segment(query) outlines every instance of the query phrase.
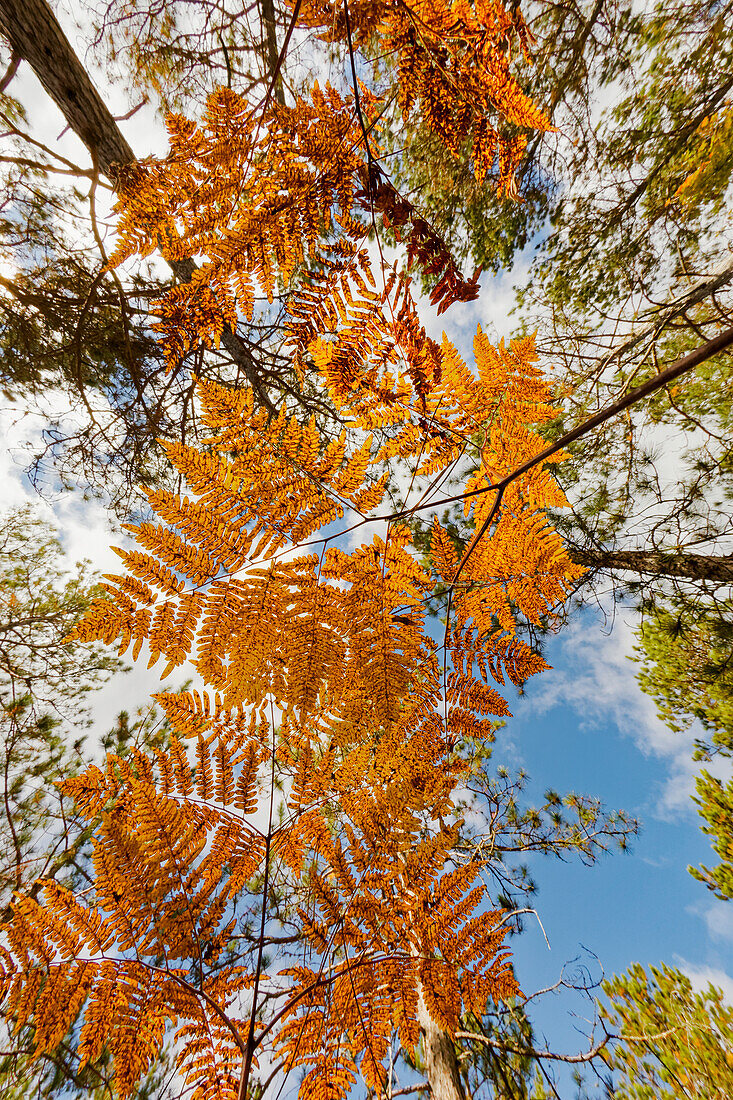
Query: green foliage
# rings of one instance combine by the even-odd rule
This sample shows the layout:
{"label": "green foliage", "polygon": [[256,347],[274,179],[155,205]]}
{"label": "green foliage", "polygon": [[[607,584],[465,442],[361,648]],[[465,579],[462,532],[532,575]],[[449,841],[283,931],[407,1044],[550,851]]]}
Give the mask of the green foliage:
{"label": "green foliage", "polygon": [[401,181],[412,187],[459,251],[494,271],[510,262],[537,230],[546,230],[528,294],[532,301],[550,300],[577,323],[578,313],[592,307],[610,311],[631,292],[658,285],[659,259],[678,249],[696,254],[705,243],[710,218],[727,215],[727,191],[733,165],[733,146],[728,95],[733,44],[730,3],[698,3],[671,8],[664,2],[641,8],[625,0],[598,0],[594,3],[559,6],[544,0],[529,0],[521,9],[535,40],[532,64],[514,59],[522,86],[551,116],[559,132],[535,140],[529,147],[519,182],[523,205],[512,208],[494,198],[491,186],[476,188],[468,170],[468,149],[462,157],[437,159],[418,118],[400,141],[408,155],[395,148],[396,171]]}
{"label": "green foliage", "polygon": [[89,574],[89,562],[78,563],[73,573],[64,565],[62,547],[51,530],[35,513],[31,505],[5,513],[0,519],[0,553],[4,562],[0,578],[0,698],[5,706],[18,705],[23,697],[30,696],[35,717],[41,707],[49,707],[54,717],[78,716],[85,696],[111,673],[122,668],[121,662],[101,646],[83,647],[63,641],[100,591]]}
{"label": "green foliage", "polygon": [[504,1004],[488,1006],[489,1010],[483,1018],[467,1017],[463,1022],[466,1030],[474,1034],[486,1035],[495,1045],[473,1042],[470,1057],[462,1061],[462,1073],[468,1095],[472,1097],[489,1097],[493,1100],[543,1100],[542,1078],[531,1052],[535,1041],[531,1023],[520,1002],[510,1000]]}
{"label": "green foliage", "polygon": [[[636,649],[640,664],[639,684],[656,702],[660,718],[674,731],[681,732],[697,721],[708,736],[696,740],[695,758],[709,760],[715,754],[730,756],[733,752],[733,609],[730,600],[704,603],[687,598],[679,597],[664,601],[659,600],[645,617],[639,632],[639,645]],[[722,860],[715,868],[690,868],[692,875],[722,899],[733,898],[733,779],[726,785],[705,771],[696,780],[698,810],[705,823],[702,831],[713,838],[713,848]]]}
{"label": "green foliage", "polygon": [[11,415],[21,416],[30,408],[40,413],[45,426],[43,442],[32,455],[34,475],[43,487],[52,462],[64,486],[89,485],[115,503],[125,505],[138,482],[153,482],[166,468],[154,445],[156,435],[179,435],[182,379],[167,377],[162,356],[147,326],[146,301],[160,284],[138,277],[129,281],[124,295],[118,280],[105,270],[94,239],[79,243],[79,232],[89,217],[86,200],[77,187],[57,185],[53,160],[38,152],[32,169],[23,162],[28,151],[19,140],[7,147],[20,161],[5,173],[0,230],[0,385]]}
{"label": "green foliage", "polygon": [[608,1002],[598,1005],[604,1026],[620,1038],[604,1049],[604,1061],[614,1073],[613,1096],[618,1100],[680,1100],[698,1097],[708,1100],[727,1100],[733,1093],[733,1009],[724,1003],[722,990],[711,985],[702,993],[695,993],[688,977],[680,971],[663,965],[660,969],[651,967],[648,973],[636,963],[624,974],[604,983],[602,987]]}
{"label": "green foliage", "polygon": [[[23,104],[10,93],[24,91],[12,78],[0,97],[4,134],[0,211],[0,389],[19,420],[30,408],[43,426],[43,441],[29,443],[30,472],[42,492],[55,474],[65,488],[81,487],[103,497],[125,519],[140,484],[160,484],[171,472],[157,439],[195,436],[198,425],[192,399],[192,373],[237,383],[242,368],[218,354],[187,361],[169,373],[151,331],[150,300],[160,296],[166,284],[148,268],[130,276],[107,270],[106,244],[112,224],[110,188],[82,152],[78,165],[41,141],[41,103]],[[253,20],[236,5],[205,0],[178,0],[164,5],[112,0],[79,9],[82,22],[73,43],[81,45],[81,63],[90,65],[98,86],[121,81],[129,88],[133,109],[150,100],[165,108],[203,100],[208,92],[235,79],[243,92],[264,81],[266,76],[258,17]],[[245,349],[265,372],[285,369],[263,326],[254,335],[255,350]],[[9,52],[0,40],[0,74],[6,68]]]}
{"label": "green foliage", "polygon": [[689,727],[692,721],[698,721],[709,735],[709,739],[697,741],[696,759],[709,759],[714,753],[733,753],[733,605],[730,600],[703,606],[679,597],[665,601],[659,600],[644,620],[639,632],[639,645],[635,648],[640,663],[639,680],[641,686],[656,702],[660,718],[674,731],[681,731]]}
{"label": "green foliage", "polygon": [[726,786],[717,778],[704,771],[696,780],[698,796],[694,800],[698,805],[700,814],[707,823],[702,831],[715,837],[714,848],[723,861],[712,870],[704,866],[689,869],[694,877],[703,882],[722,900],[733,898],[733,778]]}
{"label": "green foliage", "polygon": [[[568,315],[591,308],[610,312],[630,294],[658,286],[658,264],[677,251],[691,259],[710,241],[706,234],[712,219],[727,214],[726,194],[733,165],[730,130],[726,122],[733,46],[730,3],[701,3],[673,8],[661,3],[634,14],[626,3],[604,4],[604,10],[614,9],[623,33],[610,44],[604,64],[597,58],[596,80],[610,92],[610,102],[595,123],[588,117],[573,127],[572,139],[576,142],[563,176],[567,183],[552,215],[553,229],[544,244],[539,270],[545,294]],[[711,141],[715,149],[715,167],[698,176],[694,202],[684,200],[684,188],[692,189],[691,174],[710,161]]]}
{"label": "green foliage", "polygon": [[82,647],[62,641],[99,592],[85,563],[78,564],[73,572],[65,566],[62,547],[50,529],[29,506],[5,513],[2,519],[0,590],[0,772],[3,791],[0,832],[4,860],[0,869],[0,906],[6,906],[13,891],[29,885],[40,875],[53,876],[73,868],[77,853],[83,849],[87,836],[78,832],[72,841],[67,834],[68,818],[54,782],[60,774],[79,769],[89,694],[123,665],[102,646]]}
{"label": "green foliage", "polygon": [[[192,103],[203,103],[208,95],[218,87],[232,86],[243,92],[265,87],[270,74],[269,56],[258,15],[231,0],[169,0],[164,4],[134,0],[93,0],[86,6],[94,29],[93,46],[95,56],[85,59],[103,65],[106,73],[135,74],[136,92],[141,100],[151,99],[165,112],[191,108]],[[277,5],[274,14],[281,40],[291,14],[290,7]]]}
{"label": "green foliage", "polygon": [[[111,1060],[107,1051],[103,1051],[101,1057],[80,1067],[69,1044],[62,1043],[57,1051],[50,1055],[46,1055],[39,1061],[35,1059],[30,1046],[28,1053],[8,1054],[0,1058],[0,1095],[5,1100],[109,1100],[113,1095],[109,1072]],[[166,1100],[177,1094],[168,1088],[172,1074],[166,1052],[136,1091],[136,1100]],[[33,1043],[30,1033],[26,1038],[29,1045]]]}
{"label": "green foliage", "polygon": [[[463,252],[496,271],[523,247],[535,229],[538,244],[525,289],[518,296],[524,329],[538,332],[538,346],[554,367],[563,412],[545,433],[555,439],[733,322],[730,278],[665,320],[660,312],[718,270],[733,215],[733,3],[635,5],[626,0],[602,0],[570,6],[532,0],[521,8],[536,41],[532,68],[515,59],[525,89],[550,112],[559,132],[531,143],[519,187],[526,205],[506,218],[490,190],[470,195],[466,158],[433,163],[407,154],[428,142],[417,119],[398,167],[413,162],[408,181]],[[641,685],[655,700],[663,720],[679,731],[697,720],[705,731],[697,746],[698,757],[729,751],[733,745],[733,605],[720,585],[682,581],[664,572],[664,561],[686,553],[728,557],[733,531],[733,379],[730,353],[722,353],[570,448],[570,459],[556,471],[573,509],[552,519],[589,571],[576,594],[582,604],[611,577],[614,595],[645,609],[639,647]],[[633,550],[641,567],[647,552],[661,552],[647,573],[604,564],[605,551]],[[443,522],[462,549],[473,534],[456,508]],[[645,337],[623,350],[624,339],[647,326]]]}
{"label": "green foliage", "polygon": [[[91,829],[78,822],[72,805],[62,797],[55,780],[76,773],[89,761],[84,736],[90,693],[125,666],[102,646],[66,644],[63,640],[99,592],[86,562],[67,569],[62,546],[31,506],[4,513],[1,519],[0,626],[0,781],[3,787],[0,816],[0,906],[7,918],[7,906],[13,891],[36,892],[35,879],[52,877],[70,886],[88,877],[88,845]],[[5,1099],[110,1096],[107,1054],[80,1069],[74,1050],[74,1028],[57,1049],[39,1061],[34,1058],[32,1029],[15,1038],[17,1053],[0,1057],[0,1095]],[[124,712],[103,740],[103,748],[123,754],[134,744],[160,745],[167,740],[167,730],[150,710],[132,719]],[[165,1057],[138,1093],[141,1100],[162,1098],[167,1065]]]}
{"label": "green foliage", "polygon": [[[726,253],[724,226],[731,220],[733,12],[732,1],[675,6],[659,3],[641,8],[625,0],[606,0],[570,6],[532,0],[521,8],[536,41],[533,66],[514,59],[524,85],[537,102],[550,110],[558,131],[530,144],[519,186],[525,204],[510,212],[497,202],[490,186],[470,195],[466,158],[434,162],[417,119],[395,170],[414,173],[407,179],[438,225],[466,255],[496,271],[539,229],[537,251],[525,289],[519,295],[522,323],[527,331],[539,330],[539,347],[556,370],[559,393],[566,398],[564,412],[550,432],[559,436],[618,395],[730,323],[731,303],[726,284],[619,358],[601,363],[607,347],[619,343],[643,314],[688,291],[699,276],[707,276]],[[635,409],[575,447],[560,476],[571,487],[575,512],[566,528],[575,545],[612,546],[625,542],[645,546],[683,545],[730,533],[731,471],[731,357],[725,354],[658,396],[647,412]],[[662,461],[670,438],[665,426],[675,430],[674,450],[681,458],[670,472]],[[411,156],[412,145],[426,155]]]}
{"label": "green foliage", "polygon": [[450,241],[455,254],[465,264],[474,263],[495,274],[511,265],[516,253],[522,250],[542,226],[550,210],[550,183],[545,177],[525,172],[519,202],[498,194],[493,182],[477,183],[470,168],[468,150],[458,159],[452,158],[432,132],[422,125],[418,116],[404,123],[401,117],[394,120],[394,132],[402,146],[406,130],[410,156],[403,158],[397,157],[393,171],[394,180],[402,190],[413,194],[431,222],[439,227],[446,239]]}

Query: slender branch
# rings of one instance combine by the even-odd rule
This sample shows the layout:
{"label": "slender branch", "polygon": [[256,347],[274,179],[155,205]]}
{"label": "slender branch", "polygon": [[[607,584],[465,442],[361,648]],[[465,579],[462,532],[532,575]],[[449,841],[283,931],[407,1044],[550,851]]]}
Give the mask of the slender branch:
{"label": "slender branch", "polygon": [[296,0],[291,18],[281,50],[265,96],[262,105],[260,114],[263,119],[266,112],[273,94],[276,88],[287,53],[292,35],[298,20],[302,0]]}
{"label": "slender branch", "polygon": [[[395,1097],[406,1095],[418,1092],[428,1091],[430,1086],[426,1083],[421,1083],[389,1091],[389,1100]],[[382,1095],[387,1098],[387,1092]]]}
{"label": "slender branch", "polygon": [[384,519],[407,516],[417,511],[463,500],[489,492],[504,489],[512,482],[534,467],[552,456],[639,401],[647,397],[715,355],[733,346],[733,326],[677,361],[643,384],[631,390],[623,397],[567,433],[499,481],[488,486],[427,503],[414,509],[405,509]]}
{"label": "slender branch", "polygon": [[273,836],[272,821],[274,804],[276,740],[274,717],[272,723],[272,743],[271,762],[269,818],[265,844],[264,871],[261,920],[257,960],[253,990],[250,1022],[245,1056],[243,1062],[237,1100],[246,1100],[248,1085],[255,1048],[260,1044],[255,1041],[255,1033],[258,993],[264,953],[270,870],[270,855]]}
{"label": "slender branch", "polygon": [[497,482],[473,490],[423,502],[419,504],[398,510],[365,518],[333,535],[300,543],[298,550],[339,539],[368,524],[409,518],[419,512],[466,500],[486,493],[505,489],[508,485],[538,464],[547,460],[568,446],[639,401],[662,389],[672,381],[691,370],[713,356],[733,346],[733,326],[686,356],[675,361],[665,370],[656,375],[645,383],[627,392],[623,397],[567,433]]}
{"label": "slender branch", "polygon": [[534,908],[527,907],[515,909],[507,913],[493,926],[497,928],[515,916],[522,914],[533,914],[537,919],[549,950],[550,948],[550,943],[543,925],[538,913]]}
{"label": "slender branch", "polygon": [[10,61],[8,66],[0,82],[0,93],[4,93],[6,89],[14,77],[18,69],[21,60],[21,56],[16,50],[12,50]]}
{"label": "slender branch", "polygon": [[504,1051],[509,1053],[527,1056],[540,1060],[547,1060],[564,1062],[573,1064],[588,1062],[597,1056],[614,1036],[608,1034],[590,1050],[581,1054],[569,1055],[558,1054],[547,1050],[538,1050],[529,1046],[525,1048],[516,1047],[480,1033],[464,1031],[456,1031],[455,1038],[479,1042],[489,1047]]}
{"label": "slender branch", "polygon": [[349,12],[347,0],[344,0],[344,10],[347,40],[354,96],[355,110],[359,121],[363,136],[368,165],[370,170],[370,186],[372,182],[372,170],[373,158],[361,107],[357,76],[356,73]]}
{"label": "slender branch", "polygon": [[702,279],[693,287],[678,298],[654,311],[653,318],[645,325],[602,356],[598,363],[599,371],[632,349],[649,336],[656,337],[666,322],[682,314],[692,306],[702,301],[733,280],[733,258],[729,258],[708,278]]}
{"label": "slender branch", "polygon": [[608,1033],[594,1046],[584,1053],[570,1055],[560,1054],[547,1050],[538,1050],[529,1046],[522,1048],[515,1047],[493,1038],[479,1033],[463,1031],[456,1031],[455,1037],[477,1042],[510,1053],[527,1056],[540,1060],[558,1061],[571,1064],[579,1064],[593,1060],[611,1042],[638,1042],[645,1043],[656,1042],[684,1029],[680,1026],[667,1029],[654,1035],[616,1035]]}
{"label": "slender branch", "polygon": [[733,75],[729,75],[696,115],[680,128],[677,138],[672,147],[650,170],[645,177],[627,197],[620,207],[614,212],[609,220],[610,225],[618,224],[626,213],[634,206],[637,201],[645,192],[656,177],[667,165],[675,154],[686,145],[688,139],[698,128],[703,121],[711,115],[715,107],[722,101],[733,86]]}

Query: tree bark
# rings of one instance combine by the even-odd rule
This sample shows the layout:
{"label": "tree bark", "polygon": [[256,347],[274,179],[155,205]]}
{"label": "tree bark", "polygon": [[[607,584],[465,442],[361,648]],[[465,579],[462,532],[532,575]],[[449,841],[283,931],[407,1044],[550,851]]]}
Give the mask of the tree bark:
{"label": "tree bark", "polygon": [[60,109],[70,127],[79,137],[96,158],[99,169],[109,178],[113,179],[113,164],[125,165],[135,160],[134,154],[76,55],[46,0],[0,0],[0,28],[15,52],[29,64],[42,85]]}
{"label": "tree bark", "polygon": [[[99,170],[116,186],[119,167],[136,161],[134,153],[75,53],[46,0],[0,0],[0,31],[7,39],[13,51],[29,64],[40,82],[59,108],[69,126],[89,150]],[[274,407],[263,387],[254,359],[246,345],[226,326],[221,342],[237,365],[242,369],[260,402],[274,412]],[[196,267],[191,258],[166,262],[180,282],[190,282]]]}
{"label": "tree bark", "polygon": [[453,1041],[450,1035],[441,1029],[429,1013],[420,987],[417,1014],[418,1021],[423,1038],[427,1078],[430,1089],[431,1100],[466,1100],[460,1076],[457,1058]]}
{"label": "tree bark", "polygon": [[[261,8],[265,34],[263,49],[266,69],[271,80],[277,69],[279,54],[276,21],[274,6],[274,0],[261,0]],[[284,106],[285,100],[282,79],[279,74],[275,86],[274,93],[275,99]]]}
{"label": "tree bark", "polygon": [[721,556],[706,556],[673,551],[619,550],[588,549],[582,550],[572,548],[569,552],[572,560],[591,569],[601,569],[615,571],[628,571],[660,577],[671,577],[699,581],[708,581],[718,584],[733,584],[733,555]]}

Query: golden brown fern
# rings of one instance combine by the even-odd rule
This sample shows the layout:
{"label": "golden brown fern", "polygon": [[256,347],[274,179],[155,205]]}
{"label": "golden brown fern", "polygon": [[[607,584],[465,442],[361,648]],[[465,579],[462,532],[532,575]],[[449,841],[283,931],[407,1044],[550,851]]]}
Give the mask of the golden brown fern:
{"label": "golden brown fern", "polygon": [[530,35],[517,6],[506,7],[501,0],[479,0],[471,5],[465,0],[414,0],[380,5],[370,0],[302,0],[298,7],[300,21],[320,31],[326,40],[348,42],[350,37],[356,47],[378,37],[380,50],[396,58],[397,95],[404,117],[416,110],[453,156],[469,143],[473,172],[479,183],[499,160],[498,186],[515,197],[514,174],[526,147],[525,129],[549,130],[550,124],[541,110],[524,94],[509,70],[512,40],[527,54]]}
{"label": "golden brown fern", "polygon": [[[441,580],[454,588],[446,654],[425,632],[423,604],[436,584],[410,550],[410,530],[391,520],[384,534],[350,551],[330,544],[333,521],[356,509],[366,482],[378,485],[385,460],[399,454],[429,478],[454,467],[467,445],[477,446],[485,464],[466,486],[488,490],[467,499],[480,524],[496,502],[489,486],[542,447],[532,428],[552,415],[529,341],[493,349],[479,331],[475,375],[444,342],[438,374],[419,388],[405,382],[400,417],[365,435],[384,399],[365,389],[343,401],[353,427],[338,439],[322,445],[312,424],[255,412],[250,394],[208,385],[200,391],[209,438],[205,453],[178,444],[167,448],[196,499],[157,490],[149,498],[160,519],[131,529],[145,549],[122,554],[128,572],[109,579],[110,596],[94,605],[75,637],[119,636],[122,647],[147,645],[174,667],[189,654],[209,690],[158,695],[177,736],[195,739],[195,767],[178,739],[153,761],[138,753],[66,783],[67,791],[96,826],[95,843],[96,899],[104,914],[105,934],[143,966],[163,957],[171,971],[221,951],[229,935],[232,905],[256,875],[285,875],[301,897],[300,928],[322,963],[285,967],[293,990],[272,1031],[285,1066],[307,1067],[303,1095],[341,1095],[357,1070],[373,1088],[379,1087],[392,1030],[414,1047],[418,997],[443,1029],[455,1030],[459,1015],[516,990],[493,918],[475,913],[485,902],[477,866],[446,874],[444,867],[458,835],[453,828],[426,835],[424,821],[449,819],[468,758],[458,751],[467,740],[493,737],[493,717],[509,711],[493,683],[522,682],[545,665],[516,635],[515,607],[528,617],[543,615],[576,574],[542,512],[563,499],[551,477],[538,466],[508,487],[485,538],[463,565],[439,523],[434,524],[433,555]],[[179,1033],[185,1072],[218,1072],[226,1096],[240,1043],[255,1043],[255,1032],[236,1020],[236,994],[253,984],[253,972],[217,970],[227,994],[216,1003],[229,1023],[212,1024],[201,985],[196,1015],[179,980],[164,986],[166,1011]],[[291,778],[284,819],[263,837],[254,827],[258,777],[268,766]],[[277,738],[266,716],[273,705],[281,709]],[[37,996],[28,1000],[27,1020],[44,1011]],[[311,554],[297,540],[320,547]]]}
{"label": "golden brown fern", "polygon": [[[327,86],[287,108],[276,104],[260,119],[229,89],[215,94],[200,127],[173,117],[168,160],[133,166],[121,179],[121,241],[114,260],[158,248],[172,260],[196,253],[204,262],[191,284],[174,288],[160,303],[160,328],[170,363],[253,314],[256,297],[284,293],[288,314],[282,335],[301,380],[307,374],[343,420],[339,434],[324,438],[315,419],[302,422],[284,407],[272,415],[257,409],[251,391],[202,383],[197,394],[206,438],[198,448],[169,441],[166,453],[191,496],[158,489],[147,494],[154,518],[128,528],[136,544],[73,635],[77,640],[103,639],[162,663],[163,676],[188,662],[202,681],[201,688],[157,695],[171,728],[170,746],[150,756],[135,749],[62,784],[92,833],[92,887],[78,896],[48,881],[35,899],[17,898],[2,934],[0,984],[17,1027],[34,1026],[38,1051],[50,1050],[79,1015],[82,1061],[109,1047],[119,1096],[130,1096],[169,1033],[186,1088],[199,1100],[243,1099],[259,1051],[281,1059],[281,1070],[305,1069],[301,1096],[341,1098],[357,1078],[381,1092],[393,1031],[407,1052],[416,1049],[420,1001],[442,1029],[455,1032],[461,1012],[482,1013],[487,1000],[517,993],[497,913],[480,880],[481,863],[445,870],[459,837],[456,802],[471,767],[470,743],[490,739],[508,704],[496,687],[520,683],[545,665],[517,636],[517,612],[534,622],[548,613],[577,573],[544,515],[564,498],[541,464],[514,480],[505,479],[543,446],[534,430],[552,415],[530,340],[493,348],[478,330],[474,370],[426,334],[411,291],[409,270],[416,265],[433,279],[433,302],[440,307],[476,296],[477,282],[463,280],[442,241],[379,169],[362,128],[377,106],[364,88],[360,105]],[[379,30],[399,53],[402,108],[418,103],[449,149],[470,138],[476,174],[484,174],[498,149],[502,185],[509,187],[519,145],[493,131],[487,117],[498,110],[516,125],[546,125],[508,76],[504,42],[523,25],[497,2],[474,5],[427,0],[419,5],[352,5],[356,39]],[[482,534],[461,559],[437,519],[433,526],[432,572],[420,562],[403,511],[376,517],[394,467],[402,463],[426,508],[445,479],[459,477],[466,452],[476,453],[479,469],[464,486],[467,510]],[[298,941],[279,974],[264,975],[264,954],[284,889],[297,903]],[[373,268],[364,242],[377,214],[391,224],[409,254],[403,269]],[[427,631],[425,607],[439,584],[451,592],[446,635],[442,646]],[[303,4],[303,21],[344,33],[331,5]],[[347,537],[378,519],[379,527],[361,544]]]}
{"label": "golden brown fern", "polygon": [[[252,319],[258,296],[282,295],[291,317],[287,329],[294,354],[293,365],[302,382],[308,363],[308,344],[348,320],[353,339],[376,355],[396,337],[383,323],[384,270],[375,278],[365,246],[377,216],[405,245],[407,270],[416,266],[432,285],[431,300],[441,312],[455,301],[469,301],[478,295],[477,275],[464,280],[444,242],[409,199],[397,192],[378,159],[380,96],[355,82],[350,96],[316,84],[307,98],[297,97],[292,106],[270,103],[263,114],[229,88],[216,91],[199,126],[179,115],[168,118],[170,152],[166,160],[141,162],[125,169],[119,180],[120,242],[111,262],[157,249],[172,261],[196,254],[204,259],[190,282],[173,288],[159,301],[159,331],[171,367],[198,345],[217,345],[226,326],[236,331],[240,319]],[[385,48],[397,57],[397,86],[384,91],[384,103],[396,95],[406,116],[418,105],[428,124],[455,156],[470,143],[474,173],[479,183],[497,158],[499,188],[514,193],[514,174],[526,144],[525,129],[548,129],[547,118],[523,93],[509,71],[509,42],[516,37],[525,49],[528,35],[520,14],[507,12],[500,0],[484,0],[479,4],[424,0],[416,4],[333,4],[319,0],[299,0],[293,20],[321,30],[326,38],[349,41],[349,15],[357,43],[379,33]],[[508,123],[512,134],[500,133],[498,120]]]}

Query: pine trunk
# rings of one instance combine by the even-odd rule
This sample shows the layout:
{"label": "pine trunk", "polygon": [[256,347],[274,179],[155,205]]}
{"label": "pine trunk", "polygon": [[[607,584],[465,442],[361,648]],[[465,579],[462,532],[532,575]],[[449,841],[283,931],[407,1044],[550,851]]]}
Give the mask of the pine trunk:
{"label": "pine trunk", "polygon": [[[0,0],[0,31],[6,37],[14,52],[29,64],[38,79],[60,110],[69,126],[89,150],[99,171],[116,184],[119,166],[134,163],[136,157],[70,44],[46,0]],[[242,369],[259,400],[273,412],[274,407],[264,390],[256,365],[249,349],[227,325],[222,334],[222,343],[236,364]],[[190,282],[196,269],[192,258],[166,261],[179,282]]]}
{"label": "pine trunk", "polygon": [[572,560],[591,569],[600,569],[616,571],[628,571],[660,577],[670,577],[723,584],[733,583],[733,555],[721,556],[709,556],[674,552],[635,550],[619,551],[588,549],[584,550],[572,549],[569,554]]}
{"label": "pine trunk", "polygon": [[70,44],[46,0],[0,0],[0,29],[15,51],[30,65],[41,84],[58,106],[70,127],[93,154],[100,171],[109,178],[113,177],[115,164],[126,165],[136,160],[134,154]]}
{"label": "pine trunk", "polygon": [[458,1062],[454,1044],[449,1034],[441,1029],[429,1014],[420,988],[417,1017],[423,1039],[426,1072],[432,1100],[467,1100],[460,1077]]}

